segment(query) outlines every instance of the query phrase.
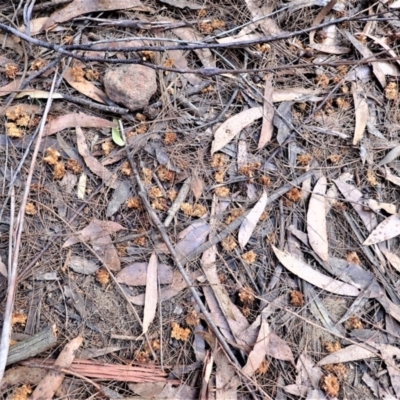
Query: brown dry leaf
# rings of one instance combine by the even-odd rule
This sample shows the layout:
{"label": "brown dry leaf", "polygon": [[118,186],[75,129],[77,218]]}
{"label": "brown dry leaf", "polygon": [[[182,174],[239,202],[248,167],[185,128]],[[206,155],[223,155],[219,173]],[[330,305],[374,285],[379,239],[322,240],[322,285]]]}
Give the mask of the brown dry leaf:
{"label": "brown dry leaf", "polygon": [[274,7],[271,2],[262,3],[261,7],[260,4],[257,0],[245,0],[247,8],[248,8],[252,16],[252,20],[257,21],[251,27],[255,26],[259,26],[265,35],[270,36],[275,36],[283,33],[281,29],[277,25],[275,21],[271,18],[264,18],[273,12]]}
{"label": "brown dry leaf", "polygon": [[302,101],[320,101],[320,95],[325,92],[322,88],[314,89],[300,87],[294,87],[286,89],[274,89],[272,96],[273,103],[277,102]]}
{"label": "brown dry leaf", "polygon": [[[30,89],[29,89],[21,91],[19,94],[16,95],[16,99],[26,97],[24,96],[29,96],[29,98],[40,99],[48,99],[50,96],[50,92],[49,92],[42,90]],[[53,93],[51,97],[53,98],[51,99],[63,99],[63,95],[60,93]]]}
{"label": "brown dry leaf", "polygon": [[398,145],[388,152],[384,158],[377,164],[377,167],[384,165],[393,161],[400,155],[400,145]]}
{"label": "brown dry leaf", "polygon": [[[146,286],[147,263],[134,263],[124,268],[117,274],[116,278],[117,282],[122,283],[126,285],[133,286]],[[158,264],[158,280],[160,284],[171,284],[173,279],[173,272],[171,267],[165,264]]]}
{"label": "brown dry leaf", "polygon": [[197,202],[202,194],[203,192],[204,187],[204,183],[202,179],[200,177],[196,177],[192,179],[191,184],[191,189],[195,198],[195,202]]}
{"label": "brown dry leaf", "polygon": [[309,206],[307,214],[307,229],[310,246],[323,261],[328,261],[328,241],[326,219],[326,207],[325,196],[327,185],[327,181],[325,176],[322,176],[317,182],[312,193],[309,203]]}
{"label": "brown dry leaf", "polygon": [[63,115],[49,122],[45,127],[44,136],[51,135],[58,132],[68,128],[72,128],[78,126],[81,128],[111,128],[115,127],[115,123],[102,118],[97,117],[81,113],[72,113],[70,114]]}
{"label": "brown dry leaf", "polygon": [[240,227],[238,235],[238,241],[242,249],[246,246],[256,226],[259,221],[261,216],[265,209],[268,200],[268,196],[265,190],[262,195],[258,201],[255,205],[249,212],[244,219]]}
{"label": "brown dry leaf", "polygon": [[95,101],[102,103],[104,103],[103,98],[107,98],[107,95],[100,89],[97,86],[83,78],[82,77],[82,81],[75,81],[73,74],[73,68],[68,67],[64,74],[64,78],[68,83],[71,86],[76,90]]}
{"label": "brown dry leaf", "polygon": [[145,301],[143,321],[143,335],[147,332],[150,325],[154,319],[156,312],[157,305],[158,299],[158,258],[156,252],[153,252],[150,258],[147,268],[147,278],[145,296]]}
{"label": "brown dry leaf", "polygon": [[386,167],[385,168],[385,179],[386,179],[394,184],[398,186],[400,186],[400,177],[399,177],[395,175]]}
{"label": "brown dry leaf", "polygon": [[120,271],[120,262],[117,251],[113,244],[110,234],[126,228],[115,222],[109,221],[101,221],[94,218],[85,228],[78,232],[76,236],[72,236],[63,244],[63,248],[65,248],[75,244],[81,241],[87,241],[92,243],[93,249],[102,259],[109,268],[114,271]]}
{"label": "brown dry leaf", "polygon": [[21,79],[19,77],[8,84],[2,87],[0,87],[0,97],[2,97],[6,96],[15,91],[18,90],[20,83]]}
{"label": "brown dry leaf", "polygon": [[261,107],[254,107],[241,112],[225,121],[216,131],[214,135],[214,139],[212,143],[211,154],[213,154],[224,147],[227,144],[244,128],[263,116],[263,111]]}
{"label": "brown dry leaf", "polygon": [[358,345],[351,345],[346,347],[328,355],[318,362],[317,365],[320,366],[330,364],[344,363],[347,362],[361,360],[376,357],[376,354],[371,351],[364,348]]}
{"label": "brown dry leaf", "polygon": [[105,181],[105,183],[111,187],[117,187],[115,182],[112,183],[113,174],[100,163],[90,152],[88,147],[86,143],[86,139],[81,128],[77,125],[76,127],[77,145],[79,154],[84,158],[85,163],[90,170],[95,174]]}
{"label": "brown dry leaf", "polygon": [[[38,385],[32,395],[30,400],[52,399],[56,391],[62,383],[64,379],[65,374],[61,372],[57,372],[56,370],[50,370]],[[69,368],[71,365],[79,348],[81,345],[83,340],[82,336],[78,336],[67,344],[61,352],[58,357],[54,364],[55,367],[62,368]]]}
{"label": "brown dry leaf", "polygon": [[19,56],[23,57],[23,51],[22,46],[16,41],[20,41],[16,36],[10,35],[5,36],[4,34],[0,34],[0,43],[2,43],[2,46],[9,48],[16,52]]}
{"label": "brown dry leaf", "polygon": [[189,255],[193,251],[205,242],[211,228],[207,222],[202,219],[200,219],[178,234],[179,241],[175,247],[175,249],[180,261],[183,261],[185,257]]}
{"label": "brown dry leaf", "polygon": [[350,202],[357,213],[360,217],[369,232],[370,232],[378,225],[376,214],[368,210],[365,210],[360,201],[363,196],[361,192],[355,187],[339,179],[333,181],[347,201]]}
{"label": "brown dry leaf", "polygon": [[198,4],[184,0],[158,0],[161,2],[169,5],[175,7],[183,9],[186,8],[194,10],[199,10],[204,8],[204,5]]}
{"label": "brown dry leaf", "polygon": [[208,283],[213,291],[216,298],[220,307],[226,318],[228,317],[231,319],[235,320],[232,309],[233,305],[225,288],[221,283],[217,273],[216,264],[216,252],[215,245],[205,251],[202,256],[200,263],[203,270],[207,278]]}
{"label": "brown dry leaf", "polygon": [[270,328],[268,323],[265,319],[261,317],[262,321],[255,345],[249,355],[247,361],[245,365],[242,369],[242,372],[249,376],[253,376],[256,371],[264,360],[268,352],[269,344],[271,333]]}
{"label": "brown dry leaf", "polygon": [[[368,49],[368,47],[363,44],[358,40],[347,30],[340,31],[351,43],[361,55],[365,58],[369,58],[371,59],[375,57],[372,51]],[[375,76],[383,89],[386,85],[386,77],[384,72],[382,69],[382,63],[378,62],[372,62],[372,66],[373,72]]]}
{"label": "brown dry leaf", "polygon": [[[173,30],[174,35],[175,35],[180,39],[185,41],[192,42],[200,41],[204,38],[192,28],[188,27],[184,27],[182,28],[177,28]],[[203,49],[198,49],[194,50],[194,51],[205,68],[216,68],[216,63],[212,53],[210,49],[205,48]],[[170,18],[161,17],[160,15],[159,19],[173,23],[180,22]]]}
{"label": "brown dry leaf", "polygon": [[[182,277],[179,271],[175,270],[173,274],[173,279],[172,284],[165,288],[161,289],[160,297],[160,301],[165,301],[172,298],[178,294],[187,287],[187,284]],[[132,296],[127,293],[127,298],[134,304],[142,307],[145,303],[145,299],[144,294],[141,294],[136,296]],[[189,277],[192,282],[196,279],[201,275],[201,271],[196,271],[189,274]]]}
{"label": "brown dry leaf", "polygon": [[63,8],[54,12],[46,21],[42,28],[43,30],[47,30],[55,25],[72,19],[78,16],[89,13],[103,11],[122,10],[130,8],[143,6],[140,0],[123,0],[115,1],[93,0],[75,0]]}
{"label": "brown dry leaf", "polygon": [[[319,12],[313,21],[312,25],[313,27],[319,25],[323,20],[330,12],[336,4],[338,0],[332,0],[326,4]],[[315,43],[314,39],[316,32],[315,30],[314,30],[310,32],[309,36],[310,44],[311,44]]]}
{"label": "brown dry leaf", "polygon": [[394,346],[387,344],[377,344],[378,349],[379,349],[383,359],[385,361],[388,372],[390,376],[391,382],[396,395],[396,398],[400,398],[400,373],[398,368],[396,365],[397,360],[400,358],[400,349]]}
{"label": "brown dry leaf", "polygon": [[355,128],[353,140],[353,145],[355,145],[360,141],[363,136],[366,127],[368,122],[369,114],[368,104],[365,99],[365,89],[360,86],[360,83],[352,82],[352,90],[354,102],[355,112]]}
{"label": "brown dry leaf", "polygon": [[260,137],[257,149],[263,148],[271,139],[274,127],[273,123],[274,113],[274,108],[272,104],[273,100],[273,93],[274,91],[271,77],[268,77],[265,82],[264,94],[263,113],[263,120]]}
{"label": "brown dry leaf", "polygon": [[272,246],[274,252],[279,261],[291,272],[300,278],[322,289],[339,295],[352,296],[358,296],[360,292],[355,286],[332,278],[321,273],[302,261],[293,257],[289,254],[276,248],[275,246]]}
{"label": "brown dry leaf", "polygon": [[237,388],[240,383],[240,380],[236,372],[235,367],[233,367],[231,363],[223,352],[217,352],[214,359],[216,367],[215,377],[216,395],[216,400],[237,400],[238,396]]}
{"label": "brown dry leaf", "polygon": [[397,236],[400,234],[400,216],[396,214],[389,217],[379,224],[370,234],[363,244],[366,246],[382,242]]}

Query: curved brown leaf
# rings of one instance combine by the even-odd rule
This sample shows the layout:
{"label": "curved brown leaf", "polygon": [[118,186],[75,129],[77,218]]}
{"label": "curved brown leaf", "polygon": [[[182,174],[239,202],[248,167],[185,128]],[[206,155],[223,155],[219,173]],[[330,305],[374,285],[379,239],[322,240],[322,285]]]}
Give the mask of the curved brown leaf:
{"label": "curved brown leaf", "polygon": [[244,128],[252,123],[257,119],[262,118],[263,111],[261,107],[254,107],[239,113],[225,121],[216,131],[214,135],[214,140],[212,143],[211,154],[213,154],[217,151],[221,149],[227,144]]}
{"label": "curved brown leaf", "polygon": [[321,273],[302,261],[293,257],[289,254],[278,249],[274,246],[272,246],[274,252],[279,261],[291,272],[306,281],[322,289],[339,295],[354,296],[359,296],[359,290],[354,286],[332,278]]}
{"label": "curved brown leaf", "polygon": [[101,118],[81,113],[69,113],[61,116],[49,122],[45,127],[44,135],[46,136],[51,135],[60,131],[68,128],[72,128],[77,126],[85,128],[111,128],[115,126],[114,122]]}

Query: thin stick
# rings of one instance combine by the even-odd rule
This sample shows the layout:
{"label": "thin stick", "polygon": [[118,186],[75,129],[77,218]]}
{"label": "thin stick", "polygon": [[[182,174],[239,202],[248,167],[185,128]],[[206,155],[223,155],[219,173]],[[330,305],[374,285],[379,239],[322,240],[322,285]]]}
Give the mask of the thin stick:
{"label": "thin stick", "polygon": [[10,343],[11,327],[11,320],[14,303],[16,288],[17,277],[18,259],[24,222],[25,209],[29,193],[34,170],[35,163],[38,155],[45,124],[52,102],[52,95],[54,90],[57,74],[57,72],[55,72],[49,97],[42,118],[38,137],[34,151],[32,155],[32,159],[30,168],[26,182],[26,184],[22,199],[18,216],[18,224],[10,268],[9,275],[10,275],[7,295],[6,308],[3,324],[0,346],[0,382],[3,378]]}

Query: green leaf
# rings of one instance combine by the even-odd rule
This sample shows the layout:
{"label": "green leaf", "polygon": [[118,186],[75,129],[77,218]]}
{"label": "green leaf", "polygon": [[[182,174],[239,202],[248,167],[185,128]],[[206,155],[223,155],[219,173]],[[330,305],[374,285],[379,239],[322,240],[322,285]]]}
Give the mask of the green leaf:
{"label": "green leaf", "polygon": [[112,133],[112,139],[115,144],[119,146],[124,146],[125,144],[125,143],[121,137],[119,128],[118,121],[119,120],[115,119],[113,121],[115,125],[115,127],[113,127],[111,131]]}

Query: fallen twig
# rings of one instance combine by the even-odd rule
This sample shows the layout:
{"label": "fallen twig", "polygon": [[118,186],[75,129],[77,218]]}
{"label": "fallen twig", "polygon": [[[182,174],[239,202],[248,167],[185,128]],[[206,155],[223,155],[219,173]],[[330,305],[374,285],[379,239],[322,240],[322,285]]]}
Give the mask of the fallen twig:
{"label": "fallen twig", "polygon": [[15,234],[15,239],[13,248],[11,265],[9,267],[9,277],[6,307],[3,324],[0,347],[0,381],[2,380],[9,350],[11,329],[11,320],[16,288],[17,278],[18,259],[24,223],[25,209],[29,193],[34,170],[35,163],[39,152],[40,144],[44,129],[46,119],[51,107],[52,101],[52,95],[54,90],[57,74],[55,72],[50,92],[50,96],[47,101],[46,107],[44,111],[40,126],[38,137],[34,151],[32,155],[32,160],[20,206],[20,209],[17,220],[18,224]]}

